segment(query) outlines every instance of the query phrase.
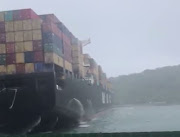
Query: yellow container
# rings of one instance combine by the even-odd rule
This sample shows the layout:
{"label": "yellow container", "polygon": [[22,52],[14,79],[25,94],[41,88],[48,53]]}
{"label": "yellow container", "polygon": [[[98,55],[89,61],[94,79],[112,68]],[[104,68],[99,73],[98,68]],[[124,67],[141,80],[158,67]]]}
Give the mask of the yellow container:
{"label": "yellow container", "polygon": [[19,32],[15,32],[15,40],[16,42],[20,42],[23,41],[23,31],[17,31]]}
{"label": "yellow container", "polygon": [[23,20],[23,30],[32,30],[32,20]]}
{"label": "yellow container", "polygon": [[4,65],[0,65],[0,74],[6,74],[6,66]]}
{"label": "yellow container", "polygon": [[4,12],[0,12],[0,22],[3,22],[4,20]]}
{"label": "yellow container", "polygon": [[65,69],[71,72],[72,72],[72,64],[70,62],[66,61],[65,62]]}
{"label": "yellow container", "polygon": [[64,66],[63,63],[64,65],[63,61],[63,58],[59,56],[57,56],[58,58],[58,65],[62,67]]}
{"label": "yellow container", "polygon": [[79,51],[75,50],[76,51],[72,51],[72,57],[77,57],[81,56],[81,53]]}
{"label": "yellow container", "polygon": [[33,40],[42,40],[42,35],[41,30],[33,30]]}
{"label": "yellow container", "polygon": [[5,44],[0,44],[0,54],[5,54],[6,52],[6,48]]}
{"label": "yellow container", "polygon": [[19,42],[15,43],[15,52],[24,52],[24,43],[22,42]]}
{"label": "yellow container", "polygon": [[14,42],[15,38],[14,32],[10,32],[6,33],[6,42]]}
{"label": "yellow container", "polygon": [[25,72],[28,73],[33,73],[34,71],[34,64],[32,63],[26,63],[25,66]]}
{"label": "yellow container", "polygon": [[24,63],[24,53],[16,53],[16,63]]}
{"label": "yellow container", "polygon": [[33,51],[33,45],[32,41],[26,41],[28,42],[24,42],[24,51]]}
{"label": "yellow container", "polygon": [[10,74],[15,74],[16,72],[16,68],[15,64],[11,64],[13,65],[7,65],[7,73]]}
{"label": "yellow container", "polygon": [[40,19],[33,19],[32,22],[32,28],[35,29],[41,29],[42,20]]}
{"label": "yellow container", "polygon": [[14,26],[13,21],[7,21],[9,22],[5,22],[5,31],[8,32],[14,31]]}
{"label": "yellow container", "polygon": [[54,63],[55,61],[54,62],[55,57],[54,53],[45,53],[44,56],[45,59],[45,63]]}
{"label": "yellow container", "polygon": [[32,31],[24,31],[24,41],[31,41],[32,39],[32,35],[33,37]]}
{"label": "yellow container", "polygon": [[14,31],[19,31],[23,30],[23,22],[21,21],[14,21]]}

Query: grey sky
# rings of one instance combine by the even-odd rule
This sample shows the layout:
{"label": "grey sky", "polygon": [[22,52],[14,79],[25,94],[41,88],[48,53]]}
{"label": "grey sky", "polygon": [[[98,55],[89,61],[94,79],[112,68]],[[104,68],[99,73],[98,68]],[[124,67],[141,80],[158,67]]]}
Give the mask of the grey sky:
{"label": "grey sky", "polygon": [[84,48],[84,51],[87,52],[101,65],[108,76],[115,76],[143,71],[145,69],[151,69],[164,66],[180,64],[180,1],[178,0],[1,0],[1,9],[2,11],[6,10],[28,8],[32,8],[37,14],[52,13],[56,14],[59,18],[70,30],[75,35],[80,39],[85,39],[89,37],[91,38],[92,44]]}

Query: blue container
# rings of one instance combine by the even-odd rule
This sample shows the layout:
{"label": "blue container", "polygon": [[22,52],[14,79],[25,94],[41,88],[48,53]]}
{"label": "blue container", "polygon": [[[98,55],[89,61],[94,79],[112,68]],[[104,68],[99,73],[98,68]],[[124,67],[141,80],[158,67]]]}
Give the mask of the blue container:
{"label": "blue container", "polygon": [[34,53],[32,52],[25,52],[25,63],[33,63],[34,61]]}
{"label": "blue container", "polygon": [[5,21],[12,21],[13,19],[13,12],[12,11],[8,11],[6,12],[5,13]]}
{"label": "blue container", "polygon": [[44,33],[43,34],[43,42],[46,43],[53,43],[55,40],[55,34],[54,34],[50,32],[46,32]]}
{"label": "blue container", "polygon": [[35,63],[35,72],[43,72],[44,68],[44,64],[42,63]]}

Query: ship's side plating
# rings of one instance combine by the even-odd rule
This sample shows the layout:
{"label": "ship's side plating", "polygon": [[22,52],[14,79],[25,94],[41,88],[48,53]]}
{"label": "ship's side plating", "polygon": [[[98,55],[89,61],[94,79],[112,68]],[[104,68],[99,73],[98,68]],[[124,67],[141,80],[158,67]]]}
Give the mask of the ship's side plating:
{"label": "ship's side plating", "polygon": [[[92,102],[93,110],[97,111],[105,106],[102,101],[102,92],[109,94],[108,91],[98,86],[90,84],[89,82],[82,79],[70,78],[62,79],[58,79],[54,72],[50,72],[46,73],[36,73],[32,74],[12,75],[7,75],[0,78],[1,87],[0,98],[0,132],[11,133],[19,131],[20,133],[25,127],[28,129],[33,127],[32,122],[37,121],[40,116],[43,123],[43,120],[47,121],[55,120],[53,128],[57,123],[56,118],[65,120],[60,124],[60,129],[63,125],[61,124],[71,124],[78,121],[78,114],[77,114],[68,108],[68,102],[74,98],[78,100],[82,103],[84,111],[88,112],[89,102]],[[38,130],[48,130],[49,126],[45,124],[45,129],[43,124],[42,127]]]}

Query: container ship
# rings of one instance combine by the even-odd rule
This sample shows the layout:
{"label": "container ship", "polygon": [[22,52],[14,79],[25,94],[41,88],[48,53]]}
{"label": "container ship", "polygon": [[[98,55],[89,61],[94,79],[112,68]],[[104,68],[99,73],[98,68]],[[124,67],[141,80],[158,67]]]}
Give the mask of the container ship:
{"label": "container ship", "polygon": [[84,42],[75,37],[68,29],[54,14],[38,15],[31,9],[23,9],[19,10],[4,11],[0,12],[0,133],[14,134],[12,133],[43,132],[57,130],[76,125],[81,120],[89,119],[93,114],[112,104],[112,94],[111,85],[102,69],[90,55],[83,53]]}

